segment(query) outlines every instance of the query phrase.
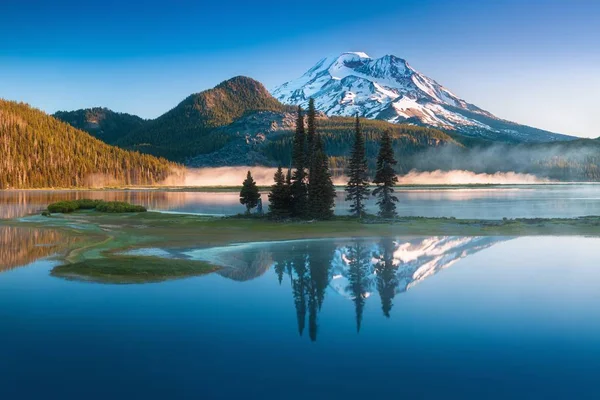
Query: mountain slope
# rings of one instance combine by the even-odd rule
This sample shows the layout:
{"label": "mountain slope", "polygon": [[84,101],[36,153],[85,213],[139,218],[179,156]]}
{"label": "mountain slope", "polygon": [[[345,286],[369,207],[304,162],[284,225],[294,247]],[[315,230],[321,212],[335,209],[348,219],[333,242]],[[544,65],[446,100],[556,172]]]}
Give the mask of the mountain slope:
{"label": "mountain slope", "polygon": [[0,189],[13,188],[80,187],[98,184],[107,185],[154,184],[166,178],[177,170],[177,165],[162,159],[123,150],[106,144],[75,128],[25,104],[0,100]]}
{"label": "mountain slope", "polygon": [[174,108],[158,118],[147,123],[139,129],[117,141],[117,145],[178,160],[189,156],[211,152],[223,146],[226,139],[218,135],[207,137],[217,128],[231,123],[245,114],[256,110],[283,111],[290,109],[274,99],[261,83],[250,78],[239,76],[223,82],[214,88],[189,96]]}
{"label": "mountain slope", "polygon": [[59,111],[52,115],[76,128],[87,132],[108,144],[112,144],[119,139],[140,128],[146,121],[139,117],[131,114],[115,112],[106,108],[97,107],[93,108],[83,109],[72,111]]}
{"label": "mountain slope", "polygon": [[404,60],[391,54],[374,60],[364,53],[356,52],[323,59],[298,79],[285,83],[274,90],[273,95],[283,103],[307,106],[309,97],[313,97],[317,108],[331,116],[351,116],[357,114],[372,119],[382,119],[393,123],[406,122],[435,127],[471,136],[507,142],[536,142],[569,140],[573,137],[553,133],[521,125],[500,119],[488,112],[458,97],[440,84],[415,70]]}
{"label": "mountain slope", "polygon": [[[296,117],[295,113],[262,111],[248,114],[228,125],[216,129],[213,134],[227,138],[227,144],[213,152],[189,158],[185,164],[195,167],[247,165],[285,166],[290,165]],[[383,121],[362,120],[361,125],[365,134],[367,155],[372,168],[376,159],[380,138],[385,130],[391,130],[395,152],[399,161],[398,170],[407,173],[412,167],[407,162],[414,155],[426,150],[447,145],[452,147],[461,145],[445,133],[439,130],[402,124],[393,124]],[[325,149],[330,158],[331,167],[340,174],[345,170],[353,141],[354,118],[346,117],[328,117],[321,115],[317,120],[318,131],[325,142]]]}

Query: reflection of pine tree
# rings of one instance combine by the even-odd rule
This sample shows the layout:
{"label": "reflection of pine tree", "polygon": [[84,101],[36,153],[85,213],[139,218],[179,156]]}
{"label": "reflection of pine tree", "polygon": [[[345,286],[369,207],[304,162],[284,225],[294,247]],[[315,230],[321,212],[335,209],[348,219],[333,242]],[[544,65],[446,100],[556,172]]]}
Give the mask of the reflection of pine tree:
{"label": "reflection of pine tree", "polygon": [[396,268],[393,264],[394,258],[394,241],[390,238],[384,238],[380,244],[380,248],[379,261],[375,267],[377,278],[377,287],[381,300],[383,314],[389,318],[391,309],[393,305],[393,299],[396,293],[397,280],[396,277]]}
{"label": "reflection of pine tree", "polygon": [[367,294],[369,267],[368,269],[370,256],[363,246],[361,242],[357,241],[354,245],[350,247],[348,252],[349,266],[349,277],[348,275],[349,284],[348,289],[352,295],[355,305],[357,333],[358,331],[359,333],[361,325],[363,312]]}
{"label": "reflection of pine tree", "polygon": [[307,290],[307,284],[309,279],[308,274],[307,261],[304,246],[300,246],[292,250],[293,255],[291,261],[293,271],[292,280],[292,289],[297,315],[298,331],[301,336],[305,328],[306,310],[307,302],[306,298]]}
{"label": "reflection of pine tree", "polygon": [[274,250],[276,251],[272,251],[272,256],[274,263],[274,270],[277,276],[279,284],[282,284],[283,277],[285,272],[290,268],[290,264],[287,260],[287,255],[285,252],[281,252]]}
{"label": "reflection of pine tree", "polygon": [[280,285],[286,272],[290,277],[296,312],[299,335],[302,335],[306,324],[306,316],[308,312],[309,336],[312,341],[316,341],[318,328],[318,314],[322,306],[327,288],[329,283],[330,271],[333,255],[335,251],[335,244],[328,242],[308,242],[295,246],[289,251],[274,252],[275,269]]}
{"label": "reflection of pine tree", "polygon": [[308,297],[309,319],[309,334],[312,341],[316,341],[317,337],[318,323],[318,315],[323,303],[326,289],[329,283],[331,263],[335,249],[335,245],[330,242],[310,242],[307,247],[308,263],[308,267],[310,275],[310,280]]}

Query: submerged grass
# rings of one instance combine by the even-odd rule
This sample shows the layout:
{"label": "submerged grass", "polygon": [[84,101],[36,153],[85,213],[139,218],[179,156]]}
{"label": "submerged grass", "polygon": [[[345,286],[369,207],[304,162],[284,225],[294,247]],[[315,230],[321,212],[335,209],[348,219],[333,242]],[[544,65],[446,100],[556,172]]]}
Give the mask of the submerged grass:
{"label": "submerged grass", "polygon": [[161,282],[162,281],[204,275],[215,271],[219,268],[202,261],[175,259],[166,259],[149,256],[112,256],[107,258],[91,259],[55,267],[51,272],[52,276],[103,283],[124,284]]}

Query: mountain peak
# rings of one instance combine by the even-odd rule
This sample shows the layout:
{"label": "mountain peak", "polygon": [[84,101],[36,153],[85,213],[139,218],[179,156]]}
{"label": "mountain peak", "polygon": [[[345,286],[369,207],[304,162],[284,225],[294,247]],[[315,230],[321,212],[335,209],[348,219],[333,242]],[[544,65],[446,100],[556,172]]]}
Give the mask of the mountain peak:
{"label": "mountain peak", "polygon": [[275,88],[272,95],[284,104],[307,106],[310,98],[314,98],[316,107],[330,116],[351,116],[357,113],[371,119],[380,119],[394,123],[407,122],[439,128],[464,134],[494,140],[501,138],[506,141],[537,142],[571,139],[569,137],[522,126],[496,117],[490,113],[460,98],[434,80],[417,71],[404,59],[390,53],[374,60],[363,52],[345,52],[338,56],[325,58],[320,61],[299,78],[283,84]]}

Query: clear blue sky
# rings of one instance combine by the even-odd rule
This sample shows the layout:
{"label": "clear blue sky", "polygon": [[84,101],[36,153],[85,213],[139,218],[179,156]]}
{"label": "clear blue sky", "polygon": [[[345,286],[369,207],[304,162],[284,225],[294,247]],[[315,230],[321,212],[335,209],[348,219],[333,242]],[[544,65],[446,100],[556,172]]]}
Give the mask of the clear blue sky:
{"label": "clear blue sky", "polygon": [[27,102],[48,112],[98,106],[151,118],[166,112],[189,94],[209,88],[235,75],[247,75],[259,80],[270,88],[301,75],[322,57],[346,51],[362,51],[376,57],[391,53],[399,56],[461,97],[504,118],[558,132],[591,137],[600,136],[600,101],[600,2],[593,0],[466,0],[288,1],[130,1],[0,0],[0,97]]}

